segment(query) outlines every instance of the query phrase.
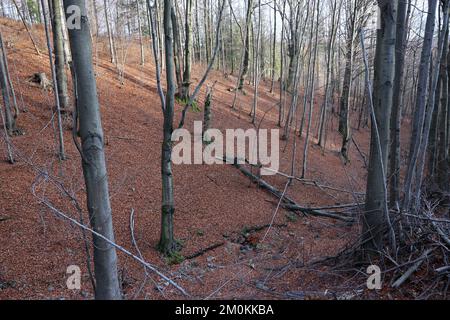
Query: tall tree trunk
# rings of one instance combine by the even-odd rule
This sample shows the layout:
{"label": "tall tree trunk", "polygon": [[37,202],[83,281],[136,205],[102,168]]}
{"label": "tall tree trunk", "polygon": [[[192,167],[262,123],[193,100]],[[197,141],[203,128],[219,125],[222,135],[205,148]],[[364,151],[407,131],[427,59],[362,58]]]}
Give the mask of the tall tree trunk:
{"label": "tall tree trunk", "polygon": [[58,92],[61,110],[64,111],[69,107],[69,102],[67,84],[67,79],[65,67],[64,46],[62,23],[61,8],[61,0],[52,0],[52,7],[51,5],[52,12],[52,21],[53,37],[55,60],[56,77],[58,84]]}
{"label": "tall tree trunk", "polygon": [[253,0],[247,0],[247,8],[246,17],[245,24],[246,22],[245,29],[246,29],[245,34],[244,49],[243,47],[244,52],[241,72],[239,76],[239,79],[238,90],[243,90],[244,86],[245,79],[249,70],[250,50],[250,35],[251,21],[253,6]]}
{"label": "tall tree trunk", "polygon": [[363,218],[363,228],[362,233],[363,247],[368,254],[381,250],[384,231],[384,227],[388,225],[389,221],[387,206],[386,172],[389,146],[389,121],[391,113],[393,98],[393,84],[395,73],[395,42],[396,32],[397,0],[378,0],[378,4],[381,14],[381,29],[377,30],[377,38],[375,62],[373,104],[374,110],[372,120],[369,165],[366,194],[366,208]]}
{"label": "tall tree trunk", "polygon": [[400,154],[401,150],[400,145],[400,130],[403,100],[402,102],[403,93],[404,71],[406,44],[406,38],[407,34],[406,29],[406,25],[409,14],[409,10],[407,11],[407,0],[401,0],[398,4],[396,40],[396,58],[394,86],[394,91],[392,111],[390,122],[390,154],[389,165],[390,187],[390,208],[399,208],[400,171]]}
{"label": "tall tree trunk", "polygon": [[183,83],[183,80],[181,70],[181,63],[182,59],[181,54],[181,45],[180,32],[179,28],[178,21],[174,7],[172,7],[171,12],[173,39],[174,62],[176,78],[177,90],[177,96],[180,97]]}
{"label": "tall tree trunk", "polygon": [[347,164],[349,160],[348,151],[351,142],[350,121],[350,109],[349,105],[350,99],[350,91],[352,86],[353,70],[354,48],[354,40],[356,29],[356,23],[358,19],[357,15],[358,13],[358,5],[357,1],[349,1],[347,9],[349,16],[347,19],[346,48],[346,64],[344,74],[344,79],[342,87],[342,93],[340,101],[339,127],[339,131],[342,137],[341,154]]}
{"label": "tall tree trunk", "polygon": [[425,34],[422,49],[421,57],[418,74],[416,94],[416,105],[414,115],[412,133],[411,138],[407,173],[405,178],[404,193],[404,197],[402,205],[402,210],[410,210],[411,193],[414,176],[415,174],[417,161],[419,153],[420,141],[424,124],[426,105],[426,98],[428,82],[430,72],[431,54],[433,38],[435,26],[437,0],[430,0],[428,3],[428,11],[425,29]]}
{"label": "tall tree trunk", "polygon": [[104,0],[105,20],[108,36],[110,53],[111,63],[115,64],[116,65],[117,64],[117,60],[116,55],[114,41],[109,20],[108,7],[107,0]]}
{"label": "tall tree trunk", "polygon": [[191,30],[192,20],[192,10],[193,0],[186,0],[185,15],[185,47],[183,80],[181,94],[181,98],[185,100],[189,98],[190,94],[191,74],[191,66],[192,34]]}
{"label": "tall tree trunk", "polygon": [[[308,122],[307,131],[305,139],[304,149],[303,154],[303,161],[301,178],[305,178],[307,169],[307,163],[309,148],[309,142],[311,130],[313,113],[314,102],[315,86],[316,81],[315,77],[316,73],[316,64],[318,52],[319,25],[320,7],[320,0],[317,0],[316,18],[315,29],[315,36],[314,51],[313,55],[311,80],[309,96],[309,103]],[[313,33],[313,23],[311,26],[311,33]],[[314,20],[314,12],[313,14],[312,23]],[[301,128],[300,135],[303,133]]]}
{"label": "tall tree trunk", "polygon": [[278,117],[278,124],[277,122],[278,127],[281,127],[284,119],[284,104],[285,100],[284,81],[284,41],[285,29],[284,22],[286,10],[286,0],[283,0],[283,7],[281,16],[281,32],[280,55],[280,89]]}
{"label": "tall tree trunk", "polygon": [[[79,121],[79,132],[81,140],[82,160],[83,171],[86,187],[87,201],[90,220],[93,229],[111,241],[114,241],[114,237],[106,165],[105,161],[104,140],[96,84],[92,62],[92,47],[88,20],[80,17],[81,25],[80,29],[69,28],[70,45],[73,56],[74,68],[76,72],[76,110]],[[117,268],[117,257],[115,248],[104,240],[94,235],[94,261],[96,285],[95,299],[106,300],[121,299]],[[82,17],[87,17],[87,12],[84,0],[63,0],[66,13],[68,7],[75,5],[80,8]]]}
{"label": "tall tree trunk", "polygon": [[211,40],[209,24],[209,15],[208,4],[208,0],[203,0],[203,14],[205,38],[205,54],[206,62],[209,63],[211,55]]}
{"label": "tall tree trunk", "polygon": [[334,61],[333,56],[335,47],[336,39],[336,35],[338,27],[336,22],[339,22],[340,18],[340,11],[342,3],[337,10],[337,0],[334,0],[332,4],[332,13],[330,29],[330,34],[327,46],[326,57],[326,62],[327,66],[326,73],[325,95],[325,99],[320,115],[319,127],[318,132],[318,145],[325,149],[326,144],[325,133],[326,133],[330,101],[330,99],[332,103],[332,77],[333,63]]}
{"label": "tall tree trunk", "polygon": [[258,5],[258,13],[259,11],[258,20],[258,24],[256,44],[255,52],[254,67],[255,80],[254,84],[254,96],[252,110],[251,114],[252,116],[252,124],[256,124],[256,117],[258,102],[258,96],[260,76],[260,62],[261,54],[260,56],[261,46],[262,21],[261,10],[261,0],[259,0]]}
{"label": "tall tree trunk", "polygon": [[270,93],[273,93],[275,78],[276,58],[277,28],[277,13],[276,0],[274,0],[273,3],[273,18],[274,22],[273,39],[272,56],[271,85]]}
{"label": "tall tree trunk", "polygon": [[7,79],[7,74],[8,70],[7,70],[3,56],[4,50],[3,44],[1,48],[2,54],[0,58],[0,84],[2,92],[5,116],[5,120],[6,130],[8,135],[12,135],[16,129],[16,124],[14,116],[13,116],[11,104],[9,92],[9,87]]}
{"label": "tall tree trunk", "polygon": [[298,32],[299,34],[298,25],[298,12],[300,9],[300,5],[301,4],[297,3],[298,8],[296,11],[294,6],[289,1],[290,5],[290,17],[288,24],[290,28],[290,35],[286,52],[289,59],[288,71],[285,90],[290,90],[293,84],[295,76],[296,62],[298,59],[299,52],[298,45]]}
{"label": "tall tree trunk", "polygon": [[137,23],[138,21],[138,31],[140,47],[140,62],[141,66],[144,66],[145,64],[145,57],[144,44],[142,30],[141,12],[140,5],[140,1],[136,1]]}
{"label": "tall tree trunk", "polygon": [[48,51],[50,65],[52,76],[52,82],[54,89],[54,93],[56,108],[57,119],[58,131],[59,145],[58,154],[60,159],[63,160],[65,159],[64,141],[63,134],[62,122],[61,113],[61,106],[58,83],[57,76],[57,72],[54,64],[52,55],[53,55],[50,37],[49,25],[45,8],[44,0],[41,0],[43,10],[44,20],[44,25],[46,36]]}
{"label": "tall tree trunk", "polygon": [[171,13],[173,9],[173,0],[164,0],[164,34],[165,44],[166,66],[166,78],[167,84],[166,101],[164,113],[163,138],[161,161],[162,183],[162,209],[161,234],[159,244],[159,250],[168,256],[176,250],[176,246],[174,238],[173,223],[173,217],[175,209],[174,203],[173,184],[172,161],[172,141],[171,141],[173,129],[175,88],[174,69],[173,35]]}
{"label": "tall tree trunk", "polygon": [[448,193],[450,190],[449,179],[450,181],[449,171],[449,167],[447,143],[447,126],[449,107],[449,96],[448,98],[449,90],[449,60],[450,56],[449,51],[449,34],[448,29],[445,38],[444,49],[441,66],[442,90],[442,97],[440,101],[440,108],[438,124],[437,160],[437,180],[441,189],[442,189],[443,193]]}
{"label": "tall tree trunk", "polygon": [[449,27],[449,10],[450,0],[442,1],[443,23],[440,40],[438,45],[437,58],[435,65],[432,80],[428,102],[428,109],[425,115],[422,138],[420,142],[416,174],[416,188],[414,192],[415,206],[416,210],[420,204],[420,199],[423,176],[424,176],[425,165],[428,146],[430,129],[432,120],[432,115],[436,100],[440,99],[436,95],[436,91],[439,74],[439,65],[440,65],[443,52],[445,36]]}

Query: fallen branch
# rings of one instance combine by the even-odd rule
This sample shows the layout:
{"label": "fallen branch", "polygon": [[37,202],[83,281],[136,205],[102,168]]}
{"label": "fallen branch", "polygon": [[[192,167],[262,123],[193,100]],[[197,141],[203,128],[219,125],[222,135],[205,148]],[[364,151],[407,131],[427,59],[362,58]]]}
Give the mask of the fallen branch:
{"label": "fallen branch", "polygon": [[364,162],[365,169],[366,167],[367,169],[368,165],[367,159],[365,155],[360,148],[356,141],[354,137],[352,137],[352,141],[354,144],[357,150]]}
{"label": "fallen branch", "polygon": [[226,243],[224,242],[221,242],[214,244],[208,247],[196,252],[190,255],[185,257],[185,259],[190,260],[198,257],[201,256],[206,253],[222,246]]}
{"label": "fallen branch", "polygon": [[267,225],[256,226],[252,227],[244,228],[243,233],[245,233],[258,232],[263,230],[267,228],[273,227],[284,228],[282,227],[287,227],[287,224],[275,224],[277,225],[265,224]]}
{"label": "fallen branch", "polygon": [[449,238],[442,229],[438,226],[436,222],[432,221],[431,222],[431,223],[436,231],[449,247],[450,249],[450,240]]}
{"label": "fallen branch", "polygon": [[354,219],[350,217],[346,217],[335,213],[332,213],[326,212],[322,210],[316,210],[312,208],[300,207],[302,206],[295,205],[291,205],[287,204],[283,207],[292,211],[299,211],[305,214],[310,215],[322,217],[325,217],[334,219],[339,220],[350,223],[350,222],[354,222]]}
{"label": "fallen branch", "polygon": [[422,255],[415,264],[408,269],[402,276],[393,283],[392,287],[394,288],[398,288],[408,279],[409,279],[412,274],[420,267],[423,262],[433,250],[431,249],[427,249]]}
{"label": "fallen branch", "polygon": [[179,290],[185,297],[190,295],[179,285],[169,278],[163,274],[153,266],[148,263],[141,258],[135,255],[126,249],[117,244],[109,239],[103,235],[82,224],[63,213],[46,200],[41,198],[34,194],[34,196],[40,200],[40,202],[44,204],[55,213],[59,216],[67,220],[71,223],[89,232],[105,241],[120,251],[129,256],[140,263],[146,268],[154,272],[163,279]]}
{"label": "fallen branch", "polygon": [[[274,195],[278,198],[282,197],[283,193],[276,188],[272,186],[268,183],[248,170],[246,169],[235,161],[234,166],[240,170],[243,174],[249,178],[255,183],[259,186],[265,189]],[[296,202],[288,197],[288,196],[284,195],[284,201],[288,202],[289,204],[296,205]]]}
{"label": "fallen branch", "polygon": [[281,206],[292,211],[300,211],[306,214],[315,216],[326,217],[344,221],[347,222],[352,222],[355,220],[349,217],[344,217],[340,215],[332,213],[325,212],[320,210],[315,210],[310,208],[306,208],[299,205],[292,199],[282,193],[282,192],[251,172],[235,161],[234,166],[240,170],[243,174],[251,179],[255,183],[277,197],[278,199],[283,198],[283,202]]}

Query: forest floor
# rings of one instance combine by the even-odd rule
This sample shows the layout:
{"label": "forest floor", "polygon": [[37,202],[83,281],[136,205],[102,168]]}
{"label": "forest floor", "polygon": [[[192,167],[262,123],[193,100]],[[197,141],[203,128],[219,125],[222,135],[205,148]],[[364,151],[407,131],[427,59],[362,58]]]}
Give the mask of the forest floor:
{"label": "forest floor", "polygon": [[[217,248],[198,257],[173,264],[155,250],[159,238],[161,194],[160,157],[163,118],[156,89],[155,72],[150,51],[146,46],[147,65],[139,66],[138,45],[127,46],[124,84],[120,83],[115,67],[108,61],[106,44],[96,46],[100,54],[96,66],[98,91],[106,143],[106,152],[116,243],[136,254],[130,231],[130,213],[134,212],[136,241],[144,258],[183,287],[196,299],[383,299],[399,297],[412,297],[408,291],[391,293],[388,287],[380,291],[367,291],[365,268],[339,272],[327,266],[311,266],[311,261],[335,254],[358,239],[359,223],[351,225],[330,219],[294,214],[282,209],[276,211],[278,199],[255,185],[236,168],[228,165],[174,165],[175,215],[175,233],[183,247],[180,254],[185,257],[216,244]],[[45,72],[50,77],[43,30],[39,28],[32,30],[42,50],[42,56],[37,56],[22,25],[11,20],[1,20],[1,30],[8,45],[9,66],[22,112],[16,122],[25,135],[12,138],[18,162],[12,165],[0,160],[0,299],[92,299],[93,293],[87,270],[85,244],[81,230],[55,214],[42,202],[43,197],[61,211],[78,220],[79,214],[72,201],[59,190],[53,181],[61,181],[83,209],[82,216],[88,222],[80,157],[72,141],[70,120],[66,122],[64,136],[68,160],[60,162],[56,156],[55,121],[53,117],[53,93],[32,85],[28,80],[34,73]],[[365,190],[367,167],[354,145],[350,150],[351,164],[345,165],[339,154],[341,137],[337,134],[337,117],[333,116],[329,129],[328,143],[324,151],[316,145],[317,117],[321,99],[316,99],[306,177],[331,189],[296,181],[287,189],[287,195],[303,206],[310,207],[354,203]],[[230,91],[236,80],[235,76],[224,77],[221,72],[214,71],[206,84],[217,81],[213,102],[212,127],[220,130],[252,127],[248,114],[252,105],[253,91],[247,86],[245,95],[239,95],[238,112],[230,109],[234,94]],[[145,275],[142,264],[118,251],[120,277],[126,299],[184,299],[178,290],[154,274]],[[278,92],[269,94],[270,81],[261,83],[257,122],[264,118],[260,128],[276,129]],[[81,291],[71,291],[66,288],[67,268],[71,265],[80,265],[83,275]],[[281,172],[289,173],[293,139],[281,144]],[[364,154],[368,155],[369,129],[354,130],[354,137]],[[194,120],[203,120],[202,112],[189,111],[185,128],[192,132]],[[278,175],[264,178],[281,191],[285,188],[286,178]],[[305,136],[297,140],[297,173],[301,168]],[[193,80],[194,86],[203,74],[204,66],[194,66]],[[4,142],[0,146],[1,158],[5,159],[6,150]],[[175,116],[177,125],[182,107],[177,105]],[[272,228],[262,228],[275,218]],[[205,87],[198,101],[202,107]]]}

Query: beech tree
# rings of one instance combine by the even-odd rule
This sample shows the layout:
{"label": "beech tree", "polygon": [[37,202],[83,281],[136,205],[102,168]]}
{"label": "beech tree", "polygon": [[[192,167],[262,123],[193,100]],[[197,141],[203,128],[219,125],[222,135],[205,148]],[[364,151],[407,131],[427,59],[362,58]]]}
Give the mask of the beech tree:
{"label": "beech tree", "polygon": [[380,19],[381,23],[380,27],[377,31],[376,53],[374,67],[373,113],[372,120],[370,150],[366,195],[366,205],[363,220],[362,239],[363,247],[370,255],[375,252],[381,250],[383,237],[385,228],[389,225],[389,214],[387,203],[386,173],[389,145],[389,128],[393,99],[393,84],[395,73],[395,52],[396,20],[398,0],[378,0],[378,4],[381,14]]}
{"label": "beech tree", "polygon": [[[114,243],[114,235],[105,157],[103,132],[95,78],[92,63],[92,47],[90,35],[90,26],[87,14],[85,0],[64,0],[64,6],[67,20],[74,13],[70,7],[75,6],[80,9],[81,17],[74,17],[79,23],[79,28],[68,25],[71,51],[73,56],[73,62],[76,73],[75,94],[76,104],[74,116],[77,122],[81,143],[80,148],[90,222],[94,230]],[[117,256],[115,247],[94,234],[93,237],[94,263],[96,286],[95,298],[102,300],[122,299],[119,283],[117,267]]]}
{"label": "beech tree", "polygon": [[175,93],[174,65],[173,36],[172,16],[173,4],[173,0],[164,0],[164,13],[163,17],[165,46],[166,74],[167,89],[164,107],[163,137],[161,159],[162,187],[162,204],[161,227],[161,234],[159,244],[159,250],[168,256],[177,250],[174,235],[173,217],[175,210],[173,189],[172,156],[172,138],[174,115]]}
{"label": "beech tree", "polygon": [[58,82],[58,93],[59,97],[60,107],[62,111],[67,111],[69,106],[69,102],[67,84],[67,79],[65,65],[66,67],[65,59],[62,18],[61,14],[62,10],[61,0],[53,0],[48,2],[51,3],[51,16],[53,35],[53,43],[55,59],[54,65],[55,65],[57,84]]}

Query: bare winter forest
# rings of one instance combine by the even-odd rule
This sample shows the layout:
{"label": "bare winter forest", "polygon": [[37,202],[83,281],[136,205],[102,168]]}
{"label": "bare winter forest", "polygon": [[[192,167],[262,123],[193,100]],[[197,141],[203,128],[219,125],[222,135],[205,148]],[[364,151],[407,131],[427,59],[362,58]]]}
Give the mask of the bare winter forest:
{"label": "bare winter forest", "polygon": [[449,28],[450,0],[0,0],[0,300],[91,300],[347,300],[448,299],[450,280],[450,57]]}

